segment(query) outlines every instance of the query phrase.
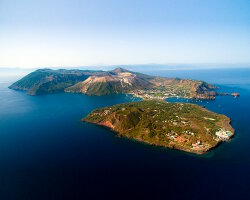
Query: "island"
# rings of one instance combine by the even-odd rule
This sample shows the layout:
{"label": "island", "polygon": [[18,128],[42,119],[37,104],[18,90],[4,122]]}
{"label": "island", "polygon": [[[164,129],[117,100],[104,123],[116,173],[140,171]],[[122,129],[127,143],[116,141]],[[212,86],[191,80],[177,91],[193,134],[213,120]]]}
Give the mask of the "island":
{"label": "island", "polygon": [[182,150],[188,152],[198,154],[202,154],[212,149],[222,142],[227,141],[234,135],[234,130],[230,124],[230,120],[227,116],[215,113],[195,104],[183,103],[170,103],[160,100],[153,100],[149,101],[144,101],[120,104],[112,106],[96,109],[82,119],[83,121],[107,127],[116,132],[119,137],[124,137],[152,145],[174,149]]}
{"label": "island", "polygon": [[115,94],[131,94],[136,97],[139,97],[143,99],[164,99],[172,97],[192,98],[199,99],[215,99],[217,86],[215,86],[200,80],[196,80],[153,76],[131,71],[121,68],[116,68],[116,69],[109,71],[79,70],[80,69],[69,70],[61,69],[57,70],[47,69],[39,69],[29,74],[18,81],[12,84],[9,88],[14,90],[25,91],[30,95],[40,95],[61,92],[80,93],[92,96],[93,95],[97,96]]}

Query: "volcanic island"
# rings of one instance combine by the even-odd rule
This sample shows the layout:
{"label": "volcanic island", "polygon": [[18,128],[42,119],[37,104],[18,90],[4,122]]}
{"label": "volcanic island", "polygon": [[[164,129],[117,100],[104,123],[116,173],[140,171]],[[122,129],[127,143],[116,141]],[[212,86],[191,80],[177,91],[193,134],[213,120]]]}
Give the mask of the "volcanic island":
{"label": "volcanic island", "polygon": [[116,132],[118,137],[124,137],[148,144],[173,149],[177,149],[197,154],[202,154],[212,149],[222,142],[230,139],[234,134],[234,130],[230,124],[230,120],[227,116],[215,113],[195,104],[183,103],[172,103],[156,100],[148,101],[144,101],[120,104],[108,107],[96,109],[84,118],[81,120],[88,122],[107,127]]}

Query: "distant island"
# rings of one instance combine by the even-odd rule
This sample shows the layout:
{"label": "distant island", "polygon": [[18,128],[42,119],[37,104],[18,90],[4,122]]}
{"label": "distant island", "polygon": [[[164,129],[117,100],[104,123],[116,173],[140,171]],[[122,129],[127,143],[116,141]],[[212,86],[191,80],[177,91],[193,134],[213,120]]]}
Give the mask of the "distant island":
{"label": "distant island", "polygon": [[97,96],[113,94],[130,94],[143,99],[164,99],[172,97],[194,98],[199,99],[215,99],[215,95],[219,95],[214,91],[218,88],[203,81],[192,80],[188,79],[172,78],[159,77],[142,74],[143,73],[132,72],[122,68],[116,68],[115,70],[109,71],[79,70],[66,70],[62,69],[58,70],[42,69],[37,70],[29,74],[9,87],[11,89],[25,91],[30,95],[39,95],[60,92],[64,92],[81,93],[89,95],[97,95]]}
{"label": "distant island", "polygon": [[125,103],[103,108],[99,108],[93,111],[82,120],[85,121],[107,127],[116,132],[118,132],[118,136],[122,136],[142,142],[152,145],[182,150],[188,152],[199,154],[202,154],[217,146],[220,142],[229,140],[234,134],[234,130],[230,124],[230,119],[224,115],[217,114],[195,104],[181,103],[169,103],[162,101],[140,101],[142,102]]}

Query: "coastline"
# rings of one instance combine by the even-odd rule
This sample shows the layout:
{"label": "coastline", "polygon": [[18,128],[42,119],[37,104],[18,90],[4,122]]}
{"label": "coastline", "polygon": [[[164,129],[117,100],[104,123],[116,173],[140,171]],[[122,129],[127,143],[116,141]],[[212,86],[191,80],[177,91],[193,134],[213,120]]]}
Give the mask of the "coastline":
{"label": "coastline", "polygon": [[[137,138],[129,137],[115,130],[114,129],[112,126],[104,125],[104,123],[100,122],[99,123],[95,122],[93,122],[84,118],[81,119],[82,122],[91,123],[98,126],[105,128],[115,133],[115,137],[123,138],[121,137],[123,137],[129,140],[136,141],[134,142],[142,143],[146,145],[157,147],[166,148],[166,149],[182,151],[188,153],[199,155],[203,155],[211,151],[225,142],[221,140],[220,140],[213,146],[204,150],[197,150],[190,148],[191,149],[186,148],[181,145],[176,144],[170,145],[159,145],[145,141],[141,139]],[[232,134],[227,142],[231,140],[234,136],[235,135],[235,131],[232,127]],[[231,122],[230,118],[227,119],[229,119],[228,124],[230,127]]]}

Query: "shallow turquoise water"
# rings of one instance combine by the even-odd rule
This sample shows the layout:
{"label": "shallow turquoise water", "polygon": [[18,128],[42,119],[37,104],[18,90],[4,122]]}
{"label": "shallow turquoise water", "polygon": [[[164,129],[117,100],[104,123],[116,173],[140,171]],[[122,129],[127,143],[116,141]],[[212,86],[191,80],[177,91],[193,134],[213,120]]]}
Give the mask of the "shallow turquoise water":
{"label": "shallow turquoise water", "polygon": [[[114,133],[102,127],[80,122],[81,118],[88,114],[92,109],[109,105],[136,100],[124,95],[118,95],[99,97],[90,97],[83,95],[62,93],[42,96],[29,96],[22,92],[13,91],[6,88],[18,78],[8,77],[0,79],[0,199],[82,199],[90,197],[95,197],[108,199],[112,197],[120,197],[129,198],[133,197],[140,198],[150,197],[159,198],[170,198],[181,199],[185,198],[200,199],[210,199],[215,196],[222,199],[249,199],[250,195],[250,127],[250,107],[249,103],[250,95],[250,70],[232,70],[206,71],[202,70],[194,72],[178,71],[170,75],[189,78],[199,78],[219,85],[222,91],[236,91],[241,93],[240,98],[224,97],[219,97],[214,101],[193,102],[204,106],[213,111],[228,115],[232,121],[232,125],[236,130],[236,135],[231,141],[220,146],[206,155],[199,156],[178,151],[153,147],[122,138],[117,138]],[[157,73],[169,76],[169,71]],[[183,101],[183,99],[172,99],[172,101]]]}

